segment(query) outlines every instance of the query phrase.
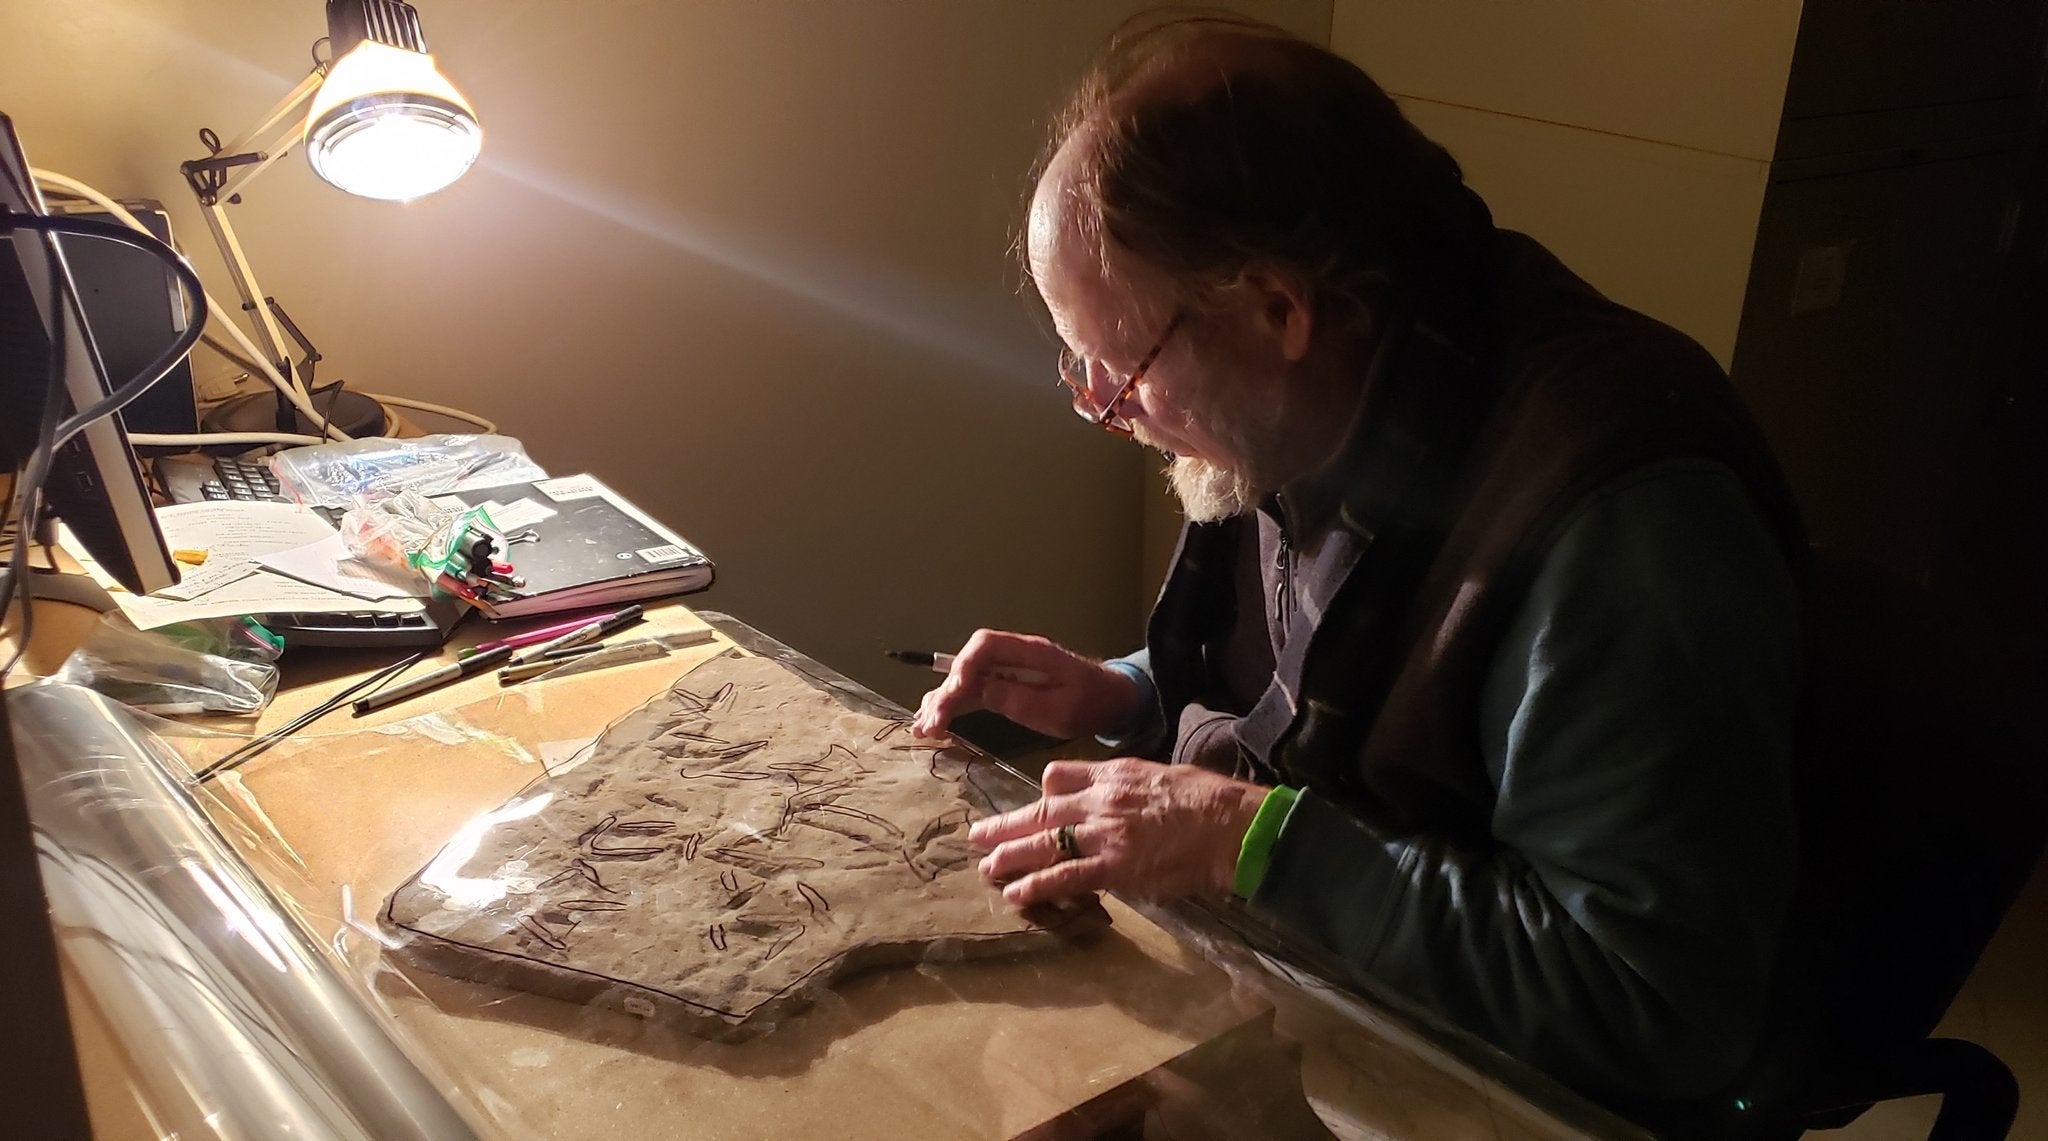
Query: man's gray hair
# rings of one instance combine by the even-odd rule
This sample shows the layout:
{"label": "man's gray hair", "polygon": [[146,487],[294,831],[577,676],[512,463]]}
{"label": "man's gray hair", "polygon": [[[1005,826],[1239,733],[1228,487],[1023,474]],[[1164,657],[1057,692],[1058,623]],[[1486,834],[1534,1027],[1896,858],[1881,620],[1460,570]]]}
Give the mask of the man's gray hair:
{"label": "man's gray hair", "polygon": [[1078,148],[1079,176],[1073,183],[1078,231],[1098,245],[1105,273],[1114,274],[1120,250],[1162,269],[1178,284],[1181,303],[1199,313],[1206,299],[1258,269],[1292,275],[1310,290],[1318,315],[1343,327],[1370,321],[1386,291],[1419,278],[1452,230],[1469,222],[1471,197],[1455,159],[1412,127],[1390,97],[1355,64],[1279,29],[1236,16],[1207,15],[1125,28],[1114,37],[1057,120],[1039,169],[1071,138]]}

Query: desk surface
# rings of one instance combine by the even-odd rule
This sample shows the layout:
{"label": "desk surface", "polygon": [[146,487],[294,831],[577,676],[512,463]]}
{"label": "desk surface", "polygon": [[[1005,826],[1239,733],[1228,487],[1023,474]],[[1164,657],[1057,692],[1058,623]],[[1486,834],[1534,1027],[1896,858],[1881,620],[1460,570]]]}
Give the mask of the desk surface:
{"label": "desk surface", "polygon": [[[538,774],[537,755],[549,746],[585,738],[736,636],[751,649],[800,663],[850,704],[880,698],[726,619],[719,643],[657,661],[506,691],[485,674],[354,721],[340,712],[206,788],[202,802],[222,832],[378,1006],[465,1106],[518,1136],[648,1136],[687,1121],[686,1136],[1087,1137],[1147,1114],[1202,1136],[1328,1137],[1307,1106],[1366,1135],[1528,1139],[1626,1131],[1554,1090],[1540,1091],[1563,1116],[1553,1116],[1374,1007],[1265,974],[1246,950],[1193,941],[1174,915],[1110,905],[1116,922],[1105,938],[1038,957],[881,970],[835,986],[832,999],[759,1040],[728,1046],[681,1037],[624,1015],[611,1016],[528,995],[392,971],[349,918],[361,918],[437,850],[463,821],[502,802]],[[97,1133],[104,1137],[158,1137],[126,1076],[125,1046],[83,987],[68,986]],[[388,653],[322,652],[287,661],[286,683],[261,717],[221,726],[238,734],[265,731],[388,661]],[[52,671],[96,619],[75,607],[40,604],[29,666]],[[689,629],[703,620],[681,604],[650,609],[655,630]],[[234,741],[179,738],[171,743],[194,762],[224,752]],[[455,644],[490,636],[471,625]],[[1237,960],[1221,970],[1204,956]]]}

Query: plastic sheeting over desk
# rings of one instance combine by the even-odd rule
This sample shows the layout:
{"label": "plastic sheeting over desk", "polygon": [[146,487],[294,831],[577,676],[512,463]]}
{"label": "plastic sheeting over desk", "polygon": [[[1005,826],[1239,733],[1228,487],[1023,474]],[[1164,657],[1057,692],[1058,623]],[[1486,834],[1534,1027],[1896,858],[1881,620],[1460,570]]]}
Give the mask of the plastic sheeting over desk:
{"label": "plastic sheeting over desk", "polygon": [[[1274,1033],[1274,1005],[1250,953],[1228,972],[1210,962],[1232,931],[1184,941],[1171,915],[1148,917],[1107,899],[1108,930],[996,958],[970,958],[942,938],[899,964],[835,977],[737,1039],[623,997],[609,982],[580,995],[494,972],[420,966],[382,907],[469,832],[482,835],[540,794],[588,796],[608,762],[589,746],[609,729],[680,691],[704,699],[685,672],[741,644],[798,673],[829,699],[862,767],[886,768],[856,737],[903,714],[845,679],[716,615],[726,640],[670,658],[497,692],[455,709],[293,737],[222,778],[192,786],[186,777],[237,743],[218,736],[155,737],[93,694],[51,685],[12,698],[33,756],[25,756],[64,953],[131,1060],[132,1093],[163,1137],[827,1137],[1086,1137],[1120,1129],[1174,1137],[1331,1137],[1303,1094],[1300,1050]],[[1296,1000],[1280,1017],[1337,1056],[1333,1083],[1376,1104],[1351,1135],[1572,1136],[1499,1087],[1425,1045]],[[653,912],[704,906],[652,878],[655,848],[675,859],[689,834],[711,843],[710,807],[768,835],[737,798],[691,794],[714,768],[736,789],[756,767],[728,762],[727,729],[680,719],[669,762],[674,788],[638,789],[678,806],[660,816],[619,813],[593,842],[612,856],[581,900],[634,900]],[[775,819],[836,802],[849,811],[815,811],[826,854],[762,846],[746,855],[831,859],[880,849],[921,876],[953,860],[951,806],[840,795],[844,758],[777,758],[759,784],[788,786]],[[559,939],[562,920],[525,901],[590,830],[566,816],[471,864],[456,844],[457,876],[504,890],[478,917],[509,928],[537,915]],[[806,870],[786,882],[754,865],[734,882],[725,940],[764,961],[818,898],[850,908],[849,888]],[[996,808],[1031,799],[1030,784],[966,752],[902,754],[935,777],[974,771],[976,792]],[[710,936],[694,918],[683,933],[650,923],[637,955],[656,960]],[[524,929],[497,951],[538,956],[546,943]],[[573,915],[583,939],[624,909]],[[897,911],[923,887],[890,888]],[[985,914],[1013,923],[989,890]],[[789,895],[780,911],[758,910],[777,891]],[[692,864],[714,877],[741,865]]]}
{"label": "plastic sheeting over desk", "polygon": [[47,682],[8,694],[18,753],[60,948],[127,1049],[140,1092],[164,1135],[192,1138],[362,1137],[389,1140],[474,1137],[474,1132],[384,1031],[326,956],[290,921],[279,902],[209,826],[163,764],[164,756],[121,707],[80,687]]}

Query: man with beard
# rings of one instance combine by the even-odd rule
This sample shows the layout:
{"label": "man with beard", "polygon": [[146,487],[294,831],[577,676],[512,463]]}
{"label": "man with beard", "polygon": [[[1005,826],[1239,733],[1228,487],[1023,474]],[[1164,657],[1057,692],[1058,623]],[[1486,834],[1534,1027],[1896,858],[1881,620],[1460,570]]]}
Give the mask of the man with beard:
{"label": "man with beard", "polygon": [[976,825],[985,874],[1018,906],[1105,889],[1142,896],[1230,896],[1520,1057],[1610,1102],[1686,1098],[1722,1088],[1754,1050],[1793,875],[1791,731],[1800,652],[1795,565],[1804,546],[1780,479],[1715,362],[1684,335],[1605,300],[1528,237],[1497,229],[1447,153],[1420,135],[1372,80],[1339,57],[1261,25],[1200,18],[1121,38],[1088,78],[1056,128],[1027,216],[1027,266],[1064,344],[1059,371],[1084,418],[1165,453],[1188,521],[1141,653],[1105,664],[1029,635],[980,630],[917,712],[915,731],[934,736],[961,712],[984,707],[1054,736],[1100,735],[1126,755],[1106,763],[1053,762],[1035,804]]}

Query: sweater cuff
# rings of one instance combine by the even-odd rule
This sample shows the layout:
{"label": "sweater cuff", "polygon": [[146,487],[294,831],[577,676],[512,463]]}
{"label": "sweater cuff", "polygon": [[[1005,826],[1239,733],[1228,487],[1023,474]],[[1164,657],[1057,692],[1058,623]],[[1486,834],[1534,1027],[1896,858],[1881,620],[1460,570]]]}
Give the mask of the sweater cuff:
{"label": "sweater cuff", "polygon": [[1242,841],[1233,884],[1234,894],[1248,900],[1256,893],[1270,866],[1271,851],[1299,794],[1298,790],[1282,786],[1271,790],[1260,805]]}
{"label": "sweater cuff", "polygon": [[1139,689],[1139,702],[1130,722],[1114,731],[1099,734],[1095,739],[1106,747],[1120,751],[1130,750],[1133,746],[1149,742],[1159,734],[1162,721],[1156,684],[1143,667],[1127,659],[1112,659],[1102,664],[1109,668],[1130,677]]}

